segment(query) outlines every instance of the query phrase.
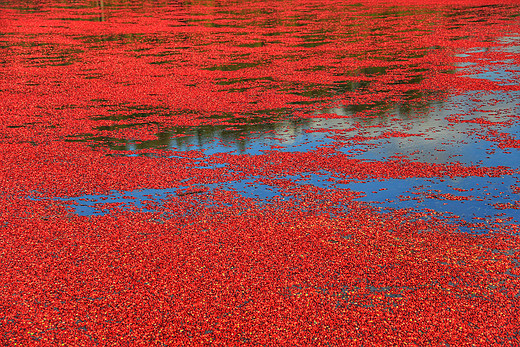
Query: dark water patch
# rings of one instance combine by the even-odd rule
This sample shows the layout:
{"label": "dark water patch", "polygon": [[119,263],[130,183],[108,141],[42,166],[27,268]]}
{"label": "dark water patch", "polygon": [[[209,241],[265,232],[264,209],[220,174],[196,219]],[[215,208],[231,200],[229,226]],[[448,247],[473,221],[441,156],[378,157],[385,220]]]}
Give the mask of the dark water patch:
{"label": "dark water patch", "polygon": [[259,63],[234,63],[236,64],[220,65],[207,68],[206,69],[206,70],[213,71],[237,71],[243,69],[255,67],[261,64]]}
{"label": "dark water patch", "polygon": [[165,44],[169,41],[165,38],[157,35],[153,35],[142,33],[122,33],[120,34],[92,35],[88,35],[77,37],[77,39],[85,43],[90,44],[105,43],[110,42],[114,42],[122,44],[140,43],[161,44]]}
{"label": "dark water patch", "polygon": [[[67,137],[64,141],[73,142],[83,142],[94,148],[107,147],[114,150],[131,151],[138,151],[144,149],[192,150],[194,146],[200,149],[229,152],[231,148],[240,152],[249,152],[250,146],[256,147],[256,153],[261,149],[271,149],[271,146],[289,143],[294,139],[302,135],[302,129],[308,129],[311,121],[306,119],[290,118],[285,115],[286,110],[268,110],[251,114],[235,115],[227,113],[210,115],[199,119],[197,122],[203,124],[195,126],[166,126],[160,119],[164,119],[166,124],[173,119],[181,119],[185,115],[190,115],[189,111],[175,114],[161,107],[157,108],[134,108],[117,114],[99,115],[92,118],[97,121],[115,121],[110,125],[97,126],[94,130],[104,134],[100,135],[95,132],[72,135]],[[110,133],[128,129],[138,129],[150,126],[158,130],[152,131],[154,139],[124,138],[109,135]],[[155,117],[153,122],[148,117]]]}
{"label": "dark water patch", "polygon": [[[314,149],[319,146],[332,143],[332,139],[327,138],[327,134],[309,134],[301,132],[301,129],[309,128],[308,121],[292,120],[275,123],[262,123],[251,125],[235,124],[219,126],[178,127],[167,131],[163,131],[155,134],[156,140],[130,140],[104,136],[96,136],[92,134],[82,134],[74,138],[69,138],[64,141],[77,142],[84,142],[95,148],[102,147],[107,147],[113,150],[124,151],[121,155],[135,156],[140,150],[149,149],[161,149],[175,151],[201,150],[208,155],[220,153],[260,154],[265,150],[271,150],[275,148],[282,151],[305,151]],[[118,129],[132,128],[132,124],[119,126]],[[114,127],[102,128],[108,130],[114,130]]]}

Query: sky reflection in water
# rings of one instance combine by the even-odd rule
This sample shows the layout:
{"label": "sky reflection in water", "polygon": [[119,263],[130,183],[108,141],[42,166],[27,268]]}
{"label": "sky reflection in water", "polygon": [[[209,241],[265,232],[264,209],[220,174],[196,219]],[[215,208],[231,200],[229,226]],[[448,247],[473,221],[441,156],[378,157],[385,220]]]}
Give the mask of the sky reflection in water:
{"label": "sky reflection in water", "polygon": [[[519,148],[500,148],[498,143],[482,136],[496,130],[515,138],[520,137],[520,96],[518,92],[469,91],[452,95],[419,87],[432,70],[409,63],[440,49],[427,43],[428,33],[418,31],[410,37],[426,43],[417,44],[403,36],[404,51],[386,50],[385,45],[396,40],[391,35],[391,22],[403,17],[424,16],[432,20],[456,19],[457,14],[404,9],[387,12],[367,8],[365,14],[357,7],[351,17],[348,10],[336,18],[317,18],[311,12],[299,12],[293,17],[276,16],[281,9],[266,10],[254,6],[247,12],[222,12],[219,3],[203,4],[183,2],[159,4],[158,20],[172,31],[112,33],[95,31],[90,35],[79,35],[71,23],[84,21],[121,22],[120,13],[131,13],[126,24],[129,28],[141,20],[149,5],[145,2],[96,1],[76,4],[62,3],[63,8],[72,11],[65,17],[61,16],[61,7],[51,3],[13,4],[14,9],[31,13],[48,12],[49,19],[65,24],[70,44],[27,42],[18,44],[20,49],[31,47],[42,52],[35,57],[29,56],[24,64],[37,67],[82,65],[80,76],[88,81],[109,83],[107,98],[89,99],[85,106],[62,104],[56,111],[84,108],[93,127],[63,135],[64,141],[85,144],[96,150],[108,148],[110,156],[138,157],[156,155],[155,150],[163,151],[162,155],[175,157],[182,151],[202,151],[201,165],[209,169],[225,168],[225,164],[211,164],[213,156],[223,153],[248,156],[261,155],[270,151],[287,152],[311,152],[321,148],[330,148],[359,160],[384,162],[399,157],[412,161],[441,164],[458,163],[488,167],[504,166],[516,170],[520,168]],[[513,175],[487,181],[479,177],[462,178],[455,183],[470,187],[485,184],[502,193],[492,199],[456,201],[438,200],[432,196],[418,200],[406,199],[421,186],[443,193],[451,192],[449,185],[441,179],[425,180],[421,178],[373,180],[341,185],[322,180],[315,176],[308,183],[319,188],[350,189],[364,194],[359,201],[384,202],[385,207],[433,209],[442,212],[456,212],[465,219],[502,213],[491,205],[497,202],[515,202],[517,197],[510,187],[519,182],[517,170]],[[168,76],[174,94],[190,89],[191,97],[152,105],[115,101],[111,78],[116,76],[120,85],[137,86],[141,81],[99,68],[85,58],[85,51],[102,58],[105,49],[158,69],[147,73]],[[520,68],[510,59],[482,65],[483,53],[519,53],[518,36],[495,37],[496,47],[473,48],[453,54],[464,61],[452,63],[444,71],[477,80],[493,81],[505,86],[517,84]],[[81,215],[104,213],[96,204],[108,201],[140,209],[148,194],[160,202],[180,187],[161,190],[144,188],[135,191],[96,195],[83,195],[59,201],[72,201],[75,212]],[[235,190],[244,196],[262,200],[275,197],[278,188],[262,184],[251,184],[254,178],[204,185],[208,188]],[[207,92],[221,92],[236,109],[231,111],[219,109],[218,97],[207,96]],[[291,74],[275,73],[279,69],[278,60],[295,63]],[[388,18],[389,28],[372,28],[378,15]],[[30,129],[40,123],[26,122],[9,128]],[[406,86],[405,91],[392,96],[389,86]],[[222,40],[227,27],[237,29],[237,33]],[[322,54],[317,60],[312,49],[323,46]],[[209,36],[189,28],[208,28]],[[369,100],[374,93],[389,94],[376,100]],[[383,136],[390,132],[397,132],[413,136]],[[354,65],[345,64],[352,56],[360,60]],[[367,58],[377,51],[379,63]],[[206,96],[208,102],[198,103],[191,101]],[[320,83],[310,80],[308,74],[324,80]],[[481,118],[489,123],[466,122]],[[512,217],[514,210],[506,210],[505,214]],[[183,64],[183,69],[176,70],[175,64]],[[214,82],[206,80],[204,76],[213,76]],[[279,104],[277,97],[287,97]],[[262,99],[273,100],[264,105]]]}

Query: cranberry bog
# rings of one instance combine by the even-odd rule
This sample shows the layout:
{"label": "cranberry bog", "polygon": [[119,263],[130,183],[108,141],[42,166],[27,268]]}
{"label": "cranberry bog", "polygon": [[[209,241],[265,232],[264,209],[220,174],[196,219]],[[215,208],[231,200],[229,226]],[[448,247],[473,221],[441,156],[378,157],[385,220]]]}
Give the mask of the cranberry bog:
{"label": "cranberry bog", "polygon": [[520,1],[448,0],[429,4],[425,1],[273,0],[11,0],[0,0],[0,343],[6,346],[204,345],[438,345],[447,346],[520,345]]}

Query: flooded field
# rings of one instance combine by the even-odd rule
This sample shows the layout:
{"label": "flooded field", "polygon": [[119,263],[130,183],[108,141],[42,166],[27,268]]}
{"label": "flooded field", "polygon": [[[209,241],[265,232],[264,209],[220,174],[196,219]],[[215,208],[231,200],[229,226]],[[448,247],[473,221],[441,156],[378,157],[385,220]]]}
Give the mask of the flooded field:
{"label": "flooded field", "polygon": [[519,1],[451,0],[426,5],[421,1],[383,1],[95,0],[0,0],[0,275],[0,342],[4,345],[341,345],[520,345],[520,185],[520,5]]}

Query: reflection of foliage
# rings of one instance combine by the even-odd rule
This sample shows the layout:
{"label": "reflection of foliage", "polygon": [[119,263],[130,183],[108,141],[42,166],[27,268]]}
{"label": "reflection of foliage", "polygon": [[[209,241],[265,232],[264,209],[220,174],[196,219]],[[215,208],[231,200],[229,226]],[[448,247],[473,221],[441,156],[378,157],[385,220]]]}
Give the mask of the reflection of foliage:
{"label": "reflection of foliage", "polygon": [[[86,109],[99,111],[103,116],[88,115],[92,132],[83,131],[83,135],[70,135],[69,140],[89,141],[92,145],[119,148],[167,148],[197,141],[201,144],[216,137],[243,146],[248,132],[276,130],[281,121],[296,114],[311,114],[317,110],[335,105],[343,106],[344,113],[361,117],[366,113],[382,116],[395,105],[406,113],[431,99],[434,94],[419,85],[430,78],[431,55],[436,55],[435,64],[444,64],[445,51],[439,39],[431,37],[431,25],[445,19],[440,11],[401,7],[384,7],[327,3],[325,11],[316,3],[298,3],[291,11],[279,0],[266,7],[264,2],[189,1],[183,2],[135,0],[99,0],[80,5],[73,1],[61,0],[56,7],[74,16],[63,18],[51,13],[50,19],[59,19],[68,24],[63,31],[69,45],[66,50],[44,54],[40,66],[63,62],[69,64],[79,61],[73,74],[81,77],[79,94],[86,94],[98,84],[112,93],[108,98],[139,99],[142,105],[162,105],[155,110],[132,110],[89,102],[83,104]],[[153,9],[154,31],[127,30],[127,22],[121,26],[117,23],[109,30],[75,31],[73,20],[98,18],[109,21],[123,13],[130,17],[147,13],[147,9]],[[203,120],[203,115],[220,114],[222,119],[211,118],[212,122],[182,125],[181,111]],[[156,140],[127,136],[132,130],[145,129]],[[15,2],[14,7],[39,7],[36,1]],[[42,37],[33,40],[36,45],[47,38]],[[129,90],[140,90],[130,96]],[[107,60],[108,55],[120,58]],[[377,93],[389,96],[372,97]],[[236,113],[246,118],[235,118]],[[127,64],[136,70],[127,69]]]}
{"label": "reflection of foliage", "polygon": [[80,37],[79,39],[86,43],[97,43],[108,42],[129,43],[133,43],[137,42],[144,43],[157,44],[166,43],[166,40],[153,35],[137,34],[130,33],[128,34],[122,34],[100,35],[91,35]]}
{"label": "reflection of foliage", "polygon": [[[227,113],[211,116],[201,119],[202,124],[190,126],[169,126],[158,120],[151,121],[146,118],[158,115],[166,120],[182,117],[186,113],[173,114],[162,108],[130,107],[128,113],[116,115],[93,117],[99,121],[114,121],[112,125],[99,126],[95,128],[97,133],[80,134],[69,138],[68,141],[88,142],[94,147],[107,147],[114,150],[169,149],[188,149],[192,144],[196,148],[200,148],[217,140],[233,146],[242,151],[248,146],[249,141],[260,133],[277,132],[280,128],[289,129],[292,134],[298,134],[310,123],[311,119],[290,118],[290,109],[269,110],[240,116]],[[319,111],[323,115],[329,113],[338,113],[359,122],[366,124],[378,123],[382,120],[388,120],[388,114],[394,108],[401,117],[407,118],[410,114],[426,116],[426,111],[431,105],[431,100],[437,100],[436,95],[422,90],[408,90],[400,103],[384,100],[363,104],[352,104]],[[154,139],[141,140],[137,138],[116,138],[109,134],[127,129],[137,129],[151,125],[157,130],[153,133]],[[99,133],[105,134],[100,137]]]}
{"label": "reflection of foliage", "polygon": [[[149,121],[145,118],[158,115],[167,119],[182,117],[183,114],[167,114],[166,110],[159,108],[146,110],[140,107],[139,112],[131,112],[125,115],[111,116],[99,116],[94,118],[98,120],[109,120],[119,122],[112,125],[100,126],[95,129],[97,133],[80,134],[68,138],[67,141],[90,143],[94,147],[106,147],[116,150],[135,150],[156,148],[161,149],[175,148],[180,149],[187,149],[191,144],[199,148],[205,144],[209,144],[218,139],[227,144],[233,144],[240,150],[244,150],[250,139],[259,133],[274,132],[282,128],[290,129],[292,133],[299,133],[310,120],[287,118],[287,110],[269,110],[254,114],[235,116],[228,114],[214,115],[201,120],[203,124],[195,126],[168,126],[158,121]],[[101,135],[128,129],[138,129],[152,124],[158,131],[153,134],[155,139],[144,140],[123,138]],[[217,119],[224,124],[204,124],[204,122]]]}

